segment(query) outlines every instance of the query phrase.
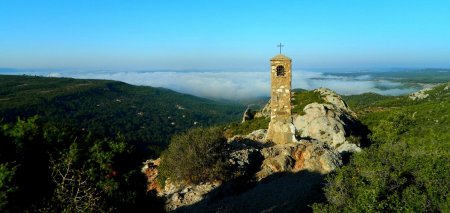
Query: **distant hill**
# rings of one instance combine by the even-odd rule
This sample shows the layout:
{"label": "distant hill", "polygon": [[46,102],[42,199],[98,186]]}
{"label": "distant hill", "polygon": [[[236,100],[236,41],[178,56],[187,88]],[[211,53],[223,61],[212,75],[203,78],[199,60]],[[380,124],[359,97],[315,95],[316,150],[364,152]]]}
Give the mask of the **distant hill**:
{"label": "distant hill", "polygon": [[387,80],[406,83],[413,84],[421,83],[426,84],[445,83],[450,81],[450,69],[428,68],[430,69],[415,69],[407,70],[405,69],[388,71],[370,72],[341,73],[333,73],[333,75],[346,76],[351,77],[355,77],[367,75],[376,80]]}
{"label": "distant hill", "polygon": [[144,86],[135,86],[120,82],[105,80],[83,80],[68,78],[57,78],[26,76],[0,75],[0,118],[7,123],[16,121],[18,117],[24,118],[37,115],[46,122],[63,126],[74,127],[91,131],[101,136],[114,136],[119,132],[125,135],[128,142],[149,145],[155,147],[165,146],[172,134],[197,126],[206,126],[239,120],[245,106],[234,103],[219,102],[175,92],[167,89]]}

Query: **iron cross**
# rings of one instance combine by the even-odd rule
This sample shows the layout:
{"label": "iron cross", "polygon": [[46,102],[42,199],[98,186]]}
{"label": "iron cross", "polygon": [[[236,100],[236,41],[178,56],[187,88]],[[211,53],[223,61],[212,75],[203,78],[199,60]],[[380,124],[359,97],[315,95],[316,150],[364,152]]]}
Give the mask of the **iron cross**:
{"label": "iron cross", "polygon": [[281,41],[279,45],[276,46],[280,48],[280,55],[281,53],[281,48],[285,46],[283,45],[282,45]]}

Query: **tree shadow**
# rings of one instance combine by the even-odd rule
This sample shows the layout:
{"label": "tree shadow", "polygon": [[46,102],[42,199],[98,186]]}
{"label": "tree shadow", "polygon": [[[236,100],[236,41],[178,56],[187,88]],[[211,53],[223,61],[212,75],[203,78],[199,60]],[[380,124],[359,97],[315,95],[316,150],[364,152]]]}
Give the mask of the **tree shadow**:
{"label": "tree shadow", "polygon": [[363,124],[360,120],[356,119],[351,119],[345,116],[341,118],[346,125],[347,123],[347,125],[343,127],[345,128],[345,132],[347,133],[346,137],[350,136],[354,136],[358,138],[359,138],[359,143],[360,147],[366,147],[370,146],[371,142],[368,136],[369,136],[371,132],[368,127],[367,125]]}
{"label": "tree shadow", "polygon": [[243,178],[227,182],[207,194],[203,200],[195,204],[179,208],[174,212],[269,212],[312,212],[310,205],[317,202],[325,201],[325,197],[322,189],[325,182],[323,174],[306,171],[301,171],[297,173],[276,173],[258,182]]}

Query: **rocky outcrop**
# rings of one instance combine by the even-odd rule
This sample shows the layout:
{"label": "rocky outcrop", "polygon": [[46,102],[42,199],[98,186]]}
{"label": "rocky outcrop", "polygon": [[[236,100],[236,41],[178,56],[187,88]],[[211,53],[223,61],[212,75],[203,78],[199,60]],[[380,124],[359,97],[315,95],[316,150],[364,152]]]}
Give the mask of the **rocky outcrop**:
{"label": "rocky outcrop", "polygon": [[348,138],[358,138],[356,137],[352,137],[352,129],[356,129],[359,128],[356,121],[356,114],[352,111],[341,97],[333,91],[325,88],[320,88],[314,91],[319,92],[323,98],[327,103],[322,104],[316,103],[312,103],[305,106],[303,110],[304,114],[303,115],[293,114],[293,123],[300,138],[314,139],[325,143],[340,153],[357,152],[361,150],[359,146],[359,141],[355,140],[348,141]]}
{"label": "rocky outcrop", "polygon": [[[236,136],[228,140],[228,160],[231,169],[235,176],[243,178],[250,182],[259,181],[277,173],[286,173],[297,172],[305,170],[311,172],[323,174],[329,173],[342,165],[341,157],[326,144],[322,142],[313,140],[301,140],[300,142],[275,145],[259,140],[251,140],[264,138],[268,131],[263,130],[257,130],[245,136]],[[155,160],[149,160],[145,162],[142,172],[146,174],[148,179],[148,190],[156,190],[159,197],[164,198],[165,202],[165,207],[167,211],[172,211],[184,206],[192,205],[200,201],[205,201],[205,199],[209,199],[207,195],[222,185],[220,181],[197,184],[175,183],[169,179],[165,181],[164,187],[159,186],[156,180],[158,173],[159,159]]]}
{"label": "rocky outcrop", "polygon": [[417,92],[411,93],[408,97],[410,98],[408,99],[415,100],[421,100],[426,98],[430,95],[426,92],[432,90],[432,88],[426,88],[424,89],[423,89]]}
{"label": "rocky outcrop", "polygon": [[[359,126],[355,114],[342,99],[339,95],[328,89],[321,88],[315,91],[319,92],[326,103],[312,103],[305,106],[302,115],[293,114],[291,123],[287,122],[272,126],[278,131],[291,133],[288,137],[293,137],[290,143],[280,144],[274,144],[266,140],[268,131],[264,129],[257,130],[247,135],[236,135],[228,139],[227,148],[228,161],[231,171],[236,179],[243,182],[245,186],[257,185],[262,179],[270,181],[274,178],[280,177],[274,174],[290,174],[304,172],[301,174],[320,175],[330,173],[342,165],[342,153],[361,151],[358,140],[351,140],[355,131]],[[160,160],[151,160],[146,162],[143,171],[147,176],[149,181],[148,189],[157,191],[159,196],[165,199],[166,210],[171,211],[200,202],[205,203],[211,202],[213,194],[227,195],[223,190],[231,187],[219,181],[202,183],[195,185],[183,183],[174,183],[169,179],[165,181],[164,187],[159,186],[156,181],[158,173],[157,168]],[[253,113],[257,117],[270,117],[270,105],[268,103],[262,111],[255,114],[248,109],[244,114],[243,121],[249,119]],[[286,127],[286,123],[291,124]]]}
{"label": "rocky outcrop", "polygon": [[262,163],[260,171],[256,174],[256,178],[260,180],[269,176],[275,173],[284,172],[298,172],[302,170],[306,170],[323,174],[329,173],[342,165],[341,158],[339,154],[324,143],[317,141],[311,141],[303,140],[298,143],[281,144],[262,149],[261,152],[264,159]]}
{"label": "rocky outcrop", "polygon": [[221,185],[221,182],[208,182],[195,185],[179,185],[172,183],[170,180],[165,182],[165,189],[158,194],[160,197],[164,197],[165,201],[165,207],[166,211],[171,211],[183,206],[191,205],[196,203],[205,199],[206,195],[213,190]]}
{"label": "rocky outcrop", "polygon": [[160,164],[160,160],[159,158],[155,160],[147,160],[142,168],[142,172],[146,175],[148,183],[147,188],[148,191],[156,191],[157,195],[165,200],[165,208],[168,212],[176,209],[182,206],[191,205],[200,201],[204,199],[206,194],[221,185],[221,182],[208,182],[195,185],[194,184],[176,183],[172,182],[170,179],[166,180],[163,187],[161,187],[157,180],[158,172],[158,167]]}
{"label": "rocky outcrop", "polygon": [[303,115],[294,115],[294,124],[300,137],[303,138],[311,138],[328,144],[332,148],[336,149],[339,153],[346,152],[350,152],[361,151],[358,145],[346,140],[346,136],[350,136],[349,128],[349,126],[354,126],[354,117],[347,113],[347,111],[332,104],[323,104],[313,103],[307,105],[303,110],[305,114]]}
{"label": "rocky outcrop", "polygon": [[254,174],[258,170],[260,165],[262,161],[261,149],[266,146],[270,146],[271,145],[262,142],[250,139],[248,138],[253,138],[255,134],[263,134],[260,136],[265,138],[266,130],[257,130],[250,134],[246,137],[235,137],[229,141],[229,162],[232,169],[237,176],[246,176]]}
{"label": "rocky outcrop", "polygon": [[158,184],[156,179],[158,175],[158,170],[157,168],[160,164],[160,158],[159,158],[155,160],[151,159],[144,162],[144,166],[142,167],[141,172],[145,174],[147,178],[148,183],[147,188],[148,191],[157,190],[155,191],[160,191],[159,184]]}
{"label": "rocky outcrop", "polygon": [[[303,107],[304,115],[292,114],[292,126],[290,122],[281,122],[272,124],[272,128],[277,130],[279,132],[286,132],[286,136],[292,141],[296,141],[296,137],[314,139],[326,143],[332,148],[336,149],[340,153],[351,153],[360,151],[360,145],[358,140],[359,136],[353,137],[352,129],[360,128],[356,121],[357,115],[349,107],[341,97],[341,96],[329,89],[325,88],[320,88],[313,91],[320,93],[322,98],[326,103],[322,104],[316,103],[312,103]],[[255,117],[270,117],[270,101],[261,112],[256,112]],[[351,141],[347,139],[351,137]]]}
{"label": "rocky outcrop", "polygon": [[342,165],[342,161],[338,152],[333,149],[326,143],[316,140],[308,140],[304,139],[299,142],[275,145],[264,143],[264,141],[254,141],[248,138],[254,138],[254,135],[259,135],[259,138],[264,137],[265,130],[257,130],[244,137],[234,137],[229,140],[230,150],[230,163],[242,174],[248,175],[254,173],[257,181],[276,173],[285,172],[297,172],[303,170],[325,174],[330,172]]}
{"label": "rocky outcrop", "polygon": [[251,141],[255,142],[266,143],[265,139],[267,132],[267,130],[265,129],[258,129],[260,130],[256,130],[247,135],[236,135],[228,139],[228,143],[234,142],[238,142],[242,143],[246,141]]}
{"label": "rocky outcrop", "polygon": [[318,92],[319,92],[324,100],[328,103],[333,105],[349,114],[354,117],[357,118],[356,113],[353,112],[341,97],[341,96],[336,93],[333,91],[327,88],[320,88],[313,91]]}

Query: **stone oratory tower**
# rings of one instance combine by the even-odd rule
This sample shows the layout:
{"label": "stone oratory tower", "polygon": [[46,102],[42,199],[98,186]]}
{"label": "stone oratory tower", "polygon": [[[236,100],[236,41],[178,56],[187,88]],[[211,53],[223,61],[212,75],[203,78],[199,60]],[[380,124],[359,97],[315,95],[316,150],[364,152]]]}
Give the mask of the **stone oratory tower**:
{"label": "stone oratory tower", "polygon": [[296,141],[295,136],[295,127],[293,124],[291,114],[291,83],[292,79],[291,64],[292,60],[286,56],[281,54],[281,43],[280,46],[280,54],[275,56],[270,60],[271,64],[271,98],[270,102],[271,114],[271,118],[268,129],[266,140],[271,141],[277,144],[282,144]]}

